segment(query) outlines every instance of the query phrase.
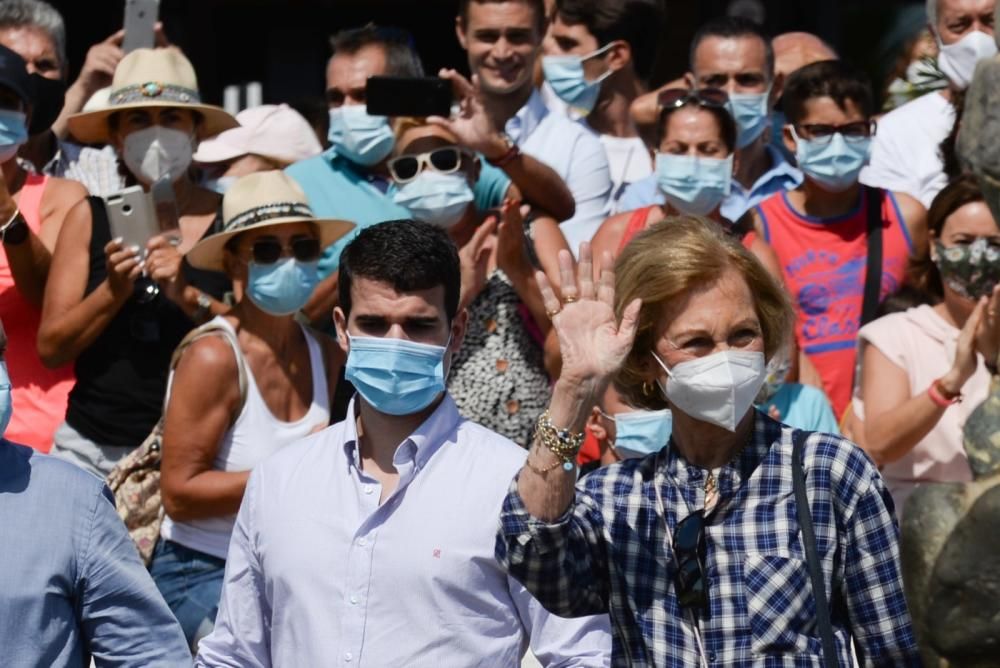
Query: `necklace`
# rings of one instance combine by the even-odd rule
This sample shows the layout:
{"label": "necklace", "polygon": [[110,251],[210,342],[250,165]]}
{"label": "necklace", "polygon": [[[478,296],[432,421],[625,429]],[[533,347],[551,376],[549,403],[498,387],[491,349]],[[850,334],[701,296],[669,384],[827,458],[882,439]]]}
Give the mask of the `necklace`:
{"label": "necklace", "polygon": [[[718,475],[721,471],[723,467],[715,469],[709,469],[706,474],[704,483],[705,503],[704,507],[706,515],[712,512],[715,508],[719,500]],[[751,428],[745,441],[733,455],[727,465],[732,465],[741,455],[753,437],[753,428]]]}

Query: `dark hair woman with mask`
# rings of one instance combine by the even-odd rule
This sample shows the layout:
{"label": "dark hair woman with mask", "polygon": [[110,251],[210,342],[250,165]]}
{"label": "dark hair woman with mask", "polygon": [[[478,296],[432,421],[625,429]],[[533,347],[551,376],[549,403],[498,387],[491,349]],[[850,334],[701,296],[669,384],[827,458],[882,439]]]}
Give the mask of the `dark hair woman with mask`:
{"label": "dark hair woman with mask", "polygon": [[737,159],[736,149],[737,130],[735,122],[727,109],[728,97],[724,91],[716,89],[691,90],[676,88],[662,91],[659,96],[660,115],[658,125],[658,142],[654,155],[657,181],[667,203],[618,214],[607,219],[598,230],[591,243],[596,258],[606,250],[616,256],[636,234],[671,215],[695,215],[704,216],[718,223],[741,239],[745,247],[752,251],[773,275],[780,276],[780,269],[770,247],[753,230],[748,217],[745,221],[729,221],[722,216],[720,208],[729,191]]}
{"label": "dark hair woman with mask", "polygon": [[928,244],[910,263],[910,282],[923,290],[932,302],[879,318],[859,330],[860,375],[855,387],[854,410],[864,422],[865,448],[878,464],[900,515],[915,487],[924,482],[948,482],[971,481],[972,475],[963,445],[963,427],[968,416],[988,395],[991,374],[995,374],[1000,337],[1000,232],[974,178],[965,175],[945,188],[935,199],[928,214]]}
{"label": "dark hair woman with mask", "polygon": [[200,104],[195,75],[190,63],[176,48],[135,50],[122,59],[115,71],[108,107],[70,117],[69,128],[78,140],[89,143],[108,142],[114,145],[129,174],[147,193],[157,183],[157,194],[171,207],[170,194],[176,203],[177,223],[160,222],[160,229],[176,223],[178,227],[152,237],[144,247],[126,246],[112,234],[108,210],[103,200],[91,197],[72,208],[59,234],[47,285],[38,337],[39,353],[44,363],[52,367],[75,361],[76,382],[70,393],[65,422],[56,430],[53,453],[103,477],[115,463],[143,442],[160,417],[171,352],[196,322],[226,308],[218,301],[230,287],[224,275],[200,273],[182,266],[182,254],[208,232],[220,203],[220,195],[195,186],[188,171],[197,140],[234,126],[237,122],[221,108]]}

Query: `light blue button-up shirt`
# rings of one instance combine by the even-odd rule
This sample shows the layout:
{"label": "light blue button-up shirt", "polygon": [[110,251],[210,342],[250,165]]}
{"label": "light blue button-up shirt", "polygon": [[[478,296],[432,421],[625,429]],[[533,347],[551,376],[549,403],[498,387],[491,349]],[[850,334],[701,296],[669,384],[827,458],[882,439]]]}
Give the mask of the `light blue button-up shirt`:
{"label": "light blue button-up shirt", "polygon": [[[760,176],[749,190],[745,188],[736,180],[732,180],[730,193],[723,202],[720,208],[721,215],[728,220],[736,222],[749,210],[774,193],[794,189],[801,185],[803,178],[802,172],[786,160],[783,154],[772,145],[768,145],[766,149],[772,161],[772,167]],[[628,186],[619,201],[618,210],[624,212],[666,202],[665,196],[658,186],[657,177],[655,173]]]}
{"label": "light blue button-up shirt", "polygon": [[[396,451],[393,462],[399,474],[398,488],[380,505],[381,484],[361,469],[354,419],[348,419],[281,451],[256,468],[250,476],[228,554],[224,587],[214,632],[201,642],[196,666],[427,666],[435,668],[518,665],[527,646],[545,666],[608,666],[611,642],[607,615],[569,620],[548,614],[522,586],[505,574],[493,557],[498,516],[510,481],[524,463],[526,452],[508,440],[461,417],[448,394],[434,412]],[[347,415],[355,415],[353,401]]]}
{"label": "light blue button-up shirt", "polygon": [[0,438],[0,666],[78,667],[89,665],[88,652],[99,666],[191,666],[191,657],[182,631],[139,558],[138,553],[114,507],[114,501],[103,481],[71,464]]}

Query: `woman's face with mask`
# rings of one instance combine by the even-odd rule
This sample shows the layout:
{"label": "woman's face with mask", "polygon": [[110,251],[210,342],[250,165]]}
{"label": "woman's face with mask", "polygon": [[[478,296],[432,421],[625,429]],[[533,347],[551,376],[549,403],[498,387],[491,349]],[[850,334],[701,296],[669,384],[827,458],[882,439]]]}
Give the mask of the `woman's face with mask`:
{"label": "woman's face with mask", "polygon": [[987,205],[981,201],[974,201],[959,207],[946,218],[939,237],[935,237],[932,231],[930,241],[931,256],[940,272],[944,289],[945,301],[971,309],[976,299],[991,292],[1000,277],[1000,232]]}
{"label": "woman's face with mask", "polygon": [[190,110],[171,107],[148,107],[124,111],[115,115],[112,136],[113,142],[126,165],[135,177],[143,183],[149,184],[168,176],[172,182],[186,175],[196,143],[197,117]]}
{"label": "woman's face with mask", "polygon": [[663,137],[660,143],[659,152],[668,154],[724,159],[733,151],[726,145],[719,123],[712,113],[697,106],[684,106],[669,114],[664,120]]}
{"label": "woman's face with mask", "polygon": [[475,211],[473,189],[479,174],[479,163],[471,152],[457,144],[454,137],[444,130],[435,126],[426,125],[410,128],[402,132],[397,139],[395,156],[386,163],[395,185],[393,201],[409,210],[413,217],[448,229],[467,219]]}

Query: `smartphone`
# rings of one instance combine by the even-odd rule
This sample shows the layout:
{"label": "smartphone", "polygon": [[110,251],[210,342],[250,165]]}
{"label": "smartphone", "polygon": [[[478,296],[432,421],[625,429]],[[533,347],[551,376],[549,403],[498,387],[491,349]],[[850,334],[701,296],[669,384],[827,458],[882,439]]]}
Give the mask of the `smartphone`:
{"label": "smartphone", "polygon": [[149,239],[161,232],[152,197],[139,186],[133,186],[106,197],[105,200],[112,238],[121,237],[124,247],[137,246],[144,250]]}
{"label": "smartphone", "polygon": [[448,80],[437,77],[420,77],[374,76],[367,79],[366,88],[366,96],[367,112],[372,115],[381,116],[409,116],[424,117],[433,115],[446,117],[450,116],[452,103],[452,86]]}
{"label": "smartphone", "polygon": [[138,48],[153,48],[155,43],[154,34],[154,27],[158,18],[159,0],[125,0],[124,25],[125,33],[122,46],[123,52],[127,54]]}

